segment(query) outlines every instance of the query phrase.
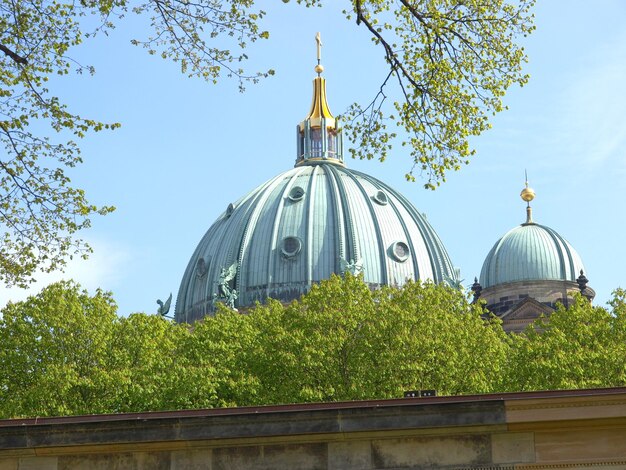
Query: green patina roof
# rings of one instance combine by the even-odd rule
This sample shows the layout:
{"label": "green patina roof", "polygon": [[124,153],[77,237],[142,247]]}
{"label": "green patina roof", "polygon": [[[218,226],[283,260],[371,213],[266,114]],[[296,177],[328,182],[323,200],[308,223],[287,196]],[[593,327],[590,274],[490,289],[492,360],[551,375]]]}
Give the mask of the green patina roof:
{"label": "green patina roof", "polygon": [[236,274],[231,285],[237,292],[236,307],[249,306],[270,297],[285,301],[299,297],[314,283],[350,269],[363,272],[365,282],[375,285],[392,284],[402,285],[407,279],[433,280],[437,282],[457,279],[452,264],[441,241],[430,225],[411,203],[393,189],[371,176],[332,163],[317,163],[295,167],[269,180],[229,207],[209,229],[194,252],[183,277],[176,305],[176,320],[189,322],[211,313],[213,309],[213,299],[220,295],[219,286],[221,270],[236,264]]}
{"label": "green patina roof", "polygon": [[551,228],[533,223],[526,223],[511,230],[502,237],[491,249],[484,262],[480,276],[480,282],[483,288],[511,282],[534,280],[560,280],[575,281],[580,271],[584,269],[580,256],[564,238]]}

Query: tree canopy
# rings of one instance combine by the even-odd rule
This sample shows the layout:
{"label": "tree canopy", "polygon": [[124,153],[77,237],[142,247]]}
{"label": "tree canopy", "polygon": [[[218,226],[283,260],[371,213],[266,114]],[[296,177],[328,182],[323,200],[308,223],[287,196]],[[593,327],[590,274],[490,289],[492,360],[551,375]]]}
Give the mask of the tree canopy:
{"label": "tree canopy", "polygon": [[[77,140],[90,132],[117,128],[119,123],[104,123],[69,108],[48,84],[51,77],[94,72],[93,66],[76,62],[71,54],[76,46],[123,23],[125,16],[136,14],[148,19],[150,28],[131,42],[150,53],[179,63],[183,74],[213,83],[224,76],[233,77],[242,88],[272,74],[274,70],[248,71],[244,66],[248,58],[246,46],[270,35],[262,26],[265,13],[251,0],[138,0],[88,0],[74,3],[61,0],[25,0],[3,3],[0,9],[0,137],[6,153],[0,157],[0,280],[8,285],[29,283],[38,269],[48,271],[61,268],[72,255],[86,256],[91,248],[75,233],[90,226],[92,215],[109,213],[114,208],[90,204],[84,192],[71,183],[68,170],[83,161]],[[413,166],[406,177],[413,180],[415,173],[424,173],[425,187],[434,188],[444,179],[447,171],[459,169],[473,154],[467,139],[489,128],[489,116],[503,109],[502,98],[509,85],[525,83],[528,78],[520,69],[526,58],[516,39],[533,30],[531,10],[534,0],[490,0],[483,2],[428,0],[346,0],[344,16],[377,44],[388,65],[388,77],[374,90],[371,103],[355,103],[344,113],[345,133],[353,142],[352,156],[384,160],[396,140],[409,147]],[[323,0],[296,0],[305,7],[322,6]]]}
{"label": "tree canopy", "polygon": [[373,292],[361,279],[348,275],[322,282],[299,300],[287,306],[273,300],[242,314],[222,307],[217,314],[193,325],[177,324],[156,315],[136,314],[120,318],[111,294],[99,291],[92,296],[70,281],[54,284],[25,301],[8,304],[0,313],[0,414],[1,418],[158,410],[368,399],[400,398],[405,390],[434,389],[440,395],[452,395],[512,391],[617,386],[625,386],[626,292],[616,290],[610,310],[592,306],[580,295],[569,308],[560,307],[548,320],[541,319],[520,335],[505,334],[498,319],[486,317],[481,305],[472,305],[461,291],[442,285],[410,282],[401,288],[385,287]]}

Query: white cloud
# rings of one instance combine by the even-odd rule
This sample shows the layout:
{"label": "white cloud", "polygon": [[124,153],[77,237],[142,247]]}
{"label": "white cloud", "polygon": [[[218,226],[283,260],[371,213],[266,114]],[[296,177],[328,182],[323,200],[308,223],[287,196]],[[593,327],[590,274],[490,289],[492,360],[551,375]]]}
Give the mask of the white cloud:
{"label": "white cloud", "polygon": [[50,284],[62,280],[74,280],[87,290],[93,293],[98,287],[107,290],[112,290],[123,281],[125,271],[124,266],[128,265],[130,257],[126,249],[113,243],[97,240],[88,240],[94,251],[87,260],[79,259],[70,260],[64,272],[40,273],[36,275],[37,282],[32,284],[26,289],[15,287],[10,288],[0,285],[0,308],[4,307],[10,300],[14,302],[26,299],[29,296],[37,294],[41,289]]}

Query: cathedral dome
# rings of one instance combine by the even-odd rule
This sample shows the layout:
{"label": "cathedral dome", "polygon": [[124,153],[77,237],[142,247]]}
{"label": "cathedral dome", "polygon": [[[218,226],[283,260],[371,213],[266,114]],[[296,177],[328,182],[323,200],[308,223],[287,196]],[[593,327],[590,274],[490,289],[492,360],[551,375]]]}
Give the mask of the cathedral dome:
{"label": "cathedral dome", "polygon": [[480,275],[480,283],[483,289],[502,284],[523,281],[550,280],[575,282],[580,271],[584,269],[580,256],[574,249],[561,235],[551,228],[530,222],[523,224],[512,229],[496,242],[484,261]]}
{"label": "cathedral dome", "polygon": [[323,69],[319,63],[319,39],[317,75],[314,81],[313,102],[309,114],[297,127],[297,151],[295,167],[271,179],[228,207],[207,231],[194,252],[183,276],[176,303],[175,319],[180,322],[192,322],[214,312],[217,301],[234,308],[253,306],[256,302],[271,298],[286,302],[296,298],[307,292],[312,285],[337,273],[363,274],[364,281],[373,287],[384,285],[403,285],[407,279],[457,283],[458,279],[449,257],[440,239],[422,214],[402,195],[377,179],[363,173],[346,168],[343,161],[341,131],[326,102],[325,80],[320,75]]}
{"label": "cathedral dome", "polygon": [[269,297],[285,301],[297,298],[308,290],[312,284],[328,278],[334,273],[363,273],[364,281],[374,287],[382,285],[401,285],[408,279],[432,280],[438,282],[456,279],[450,259],[437,234],[416,208],[399,193],[375,178],[333,163],[314,163],[299,166],[276,176],[228,207],[207,232],[193,254],[182,280],[176,306],[176,318],[180,321],[194,321],[212,312],[214,299],[220,299],[220,275],[232,266],[234,276],[229,288],[237,291],[237,299],[233,306],[241,307],[250,306]]}
{"label": "cathedral dome", "polygon": [[591,301],[595,295],[595,291],[587,286],[588,280],[584,274],[584,268],[580,257],[571,245],[556,231],[546,226],[535,223],[532,219],[532,210],[530,203],[535,197],[535,193],[526,183],[526,187],[519,196],[527,203],[527,213],[526,222],[508,232],[496,242],[485,259],[480,275],[480,283],[477,279],[472,286],[475,300],[481,299],[489,311],[502,319],[504,330],[508,332],[521,332],[531,323],[542,316],[549,316],[560,304],[566,307],[570,305],[573,296],[579,293]]}

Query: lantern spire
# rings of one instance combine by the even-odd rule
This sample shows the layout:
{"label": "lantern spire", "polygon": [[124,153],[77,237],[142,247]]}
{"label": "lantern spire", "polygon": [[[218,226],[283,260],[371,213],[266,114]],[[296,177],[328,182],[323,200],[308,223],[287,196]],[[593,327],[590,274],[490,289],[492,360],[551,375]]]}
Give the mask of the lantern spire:
{"label": "lantern spire", "polygon": [[530,205],[530,201],[532,201],[535,197],[535,191],[531,188],[529,186],[526,169],[525,172],[525,188],[521,191],[520,196],[523,201],[527,202],[527,206],[526,210],[527,214],[527,218],[524,225],[530,224],[534,223],[532,219],[532,209]]}
{"label": "lantern spire", "polygon": [[313,81],[313,99],[308,116],[297,126],[298,136],[298,148],[296,162],[296,166],[318,162],[328,163],[343,164],[341,133],[336,120],[329,109],[326,96],[326,81],[321,75],[324,70],[321,60],[321,49],[322,45],[321,36],[319,32],[315,36],[317,52],[317,63],[314,69],[317,74]]}

